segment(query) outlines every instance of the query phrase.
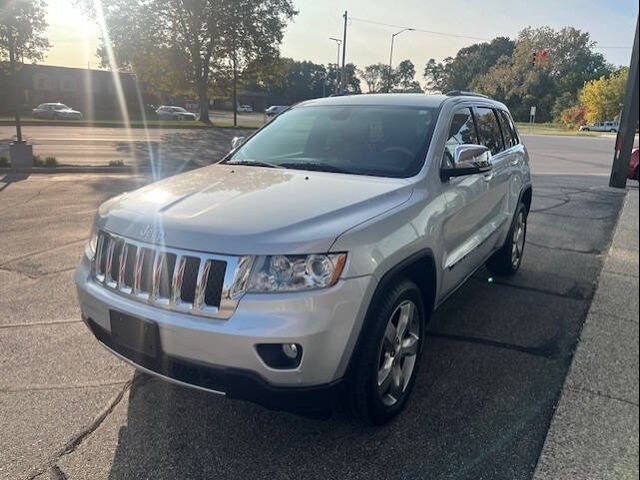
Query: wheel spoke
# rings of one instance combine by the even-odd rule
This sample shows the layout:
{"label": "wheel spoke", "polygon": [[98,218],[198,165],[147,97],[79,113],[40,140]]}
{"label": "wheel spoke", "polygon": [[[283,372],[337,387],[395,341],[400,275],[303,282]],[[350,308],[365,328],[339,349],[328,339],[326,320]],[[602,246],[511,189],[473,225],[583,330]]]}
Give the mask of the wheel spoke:
{"label": "wheel spoke", "polygon": [[397,337],[397,330],[396,328],[391,321],[389,321],[386,328],[384,338],[384,344],[392,349],[394,345],[396,337]]}
{"label": "wheel spoke", "polygon": [[384,364],[378,372],[378,384],[380,393],[384,395],[389,389],[391,385],[393,379],[392,372],[393,363],[391,359],[386,359]]}
{"label": "wheel spoke", "polygon": [[413,312],[414,306],[412,302],[407,302],[401,306],[400,315],[398,322],[397,333],[397,337],[400,341],[404,338],[407,328],[410,322],[413,317]]}
{"label": "wheel spoke", "polygon": [[400,398],[400,396],[403,390],[403,385],[402,370],[399,363],[396,363],[392,370],[392,374],[393,380],[390,387],[390,393],[396,400]]}
{"label": "wheel spoke", "polygon": [[409,334],[407,338],[403,340],[401,349],[400,354],[404,357],[409,357],[413,356],[417,354],[418,344],[418,338],[413,334]]}

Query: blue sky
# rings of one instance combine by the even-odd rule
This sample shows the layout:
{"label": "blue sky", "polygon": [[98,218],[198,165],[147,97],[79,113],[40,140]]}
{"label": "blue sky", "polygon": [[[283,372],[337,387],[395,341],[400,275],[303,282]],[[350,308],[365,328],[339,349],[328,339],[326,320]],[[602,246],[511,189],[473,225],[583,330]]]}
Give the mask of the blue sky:
{"label": "blue sky", "polygon": [[[299,13],[292,24],[288,26],[282,47],[282,55],[322,63],[335,62],[336,46],[327,37],[342,37],[342,13],[346,8],[354,19],[348,23],[347,60],[360,66],[380,62],[388,62],[390,37],[397,29],[356,21],[361,19],[480,38],[491,38],[501,35],[514,38],[522,27],[548,25],[557,28],[570,25],[589,32],[598,45],[627,47],[601,50],[610,62],[628,66],[639,3],[629,0],[571,0],[559,1],[543,0],[529,1],[507,0],[450,0],[446,2],[427,0],[294,0]],[[99,35],[97,28],[86,21],[73,5],[72,0],[49,0],[49,34],[53,46],[45,61],[51,64],[86,67],[87,63],[96,66],[95,52]],[[471,44],[474,40],[416,32],[406,32],[396,38],[394,50],[394,64],[406,58],[412,59],[421,73],[424,63],[431,57],[439,60],[455,53],[462,47]]]}

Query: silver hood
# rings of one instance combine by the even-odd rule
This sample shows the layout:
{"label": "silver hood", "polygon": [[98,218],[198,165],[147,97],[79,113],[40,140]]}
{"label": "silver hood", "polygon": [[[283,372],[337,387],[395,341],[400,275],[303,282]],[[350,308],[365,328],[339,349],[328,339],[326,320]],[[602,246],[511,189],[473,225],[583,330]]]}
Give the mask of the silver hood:
{"label": "silver hood", "polygon": [[167,246],[223,254],[239,254],[316,253],[327,252],[337,237],[344,231],[385,212],[407,201],[412,193],[412,186],[407,180],[328,173],[217,164],[175,176],[112,199],[100,207],[98,221],[99,226],[113,233],[152,243],[164,242]]}

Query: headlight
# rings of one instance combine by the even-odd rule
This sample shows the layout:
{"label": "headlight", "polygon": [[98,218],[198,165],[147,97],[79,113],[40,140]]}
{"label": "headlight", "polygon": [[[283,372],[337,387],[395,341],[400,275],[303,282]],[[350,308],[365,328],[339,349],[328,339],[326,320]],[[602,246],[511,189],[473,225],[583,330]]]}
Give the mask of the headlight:
{"label": "headlight", "polygon": [[346,254],[292,255],[282,255],[257,257],[249,281],[247,291],[253,293],[276,292],[285,292],[327,288],[333,286],[338,280],[346,262]]}
{"label": "headlight", "polygon": [[86,247],[86,253],[88,258],[92,259],[96,253],[98,236],[97,223],[97,217],[93,222],[89,239],[89,241]]}

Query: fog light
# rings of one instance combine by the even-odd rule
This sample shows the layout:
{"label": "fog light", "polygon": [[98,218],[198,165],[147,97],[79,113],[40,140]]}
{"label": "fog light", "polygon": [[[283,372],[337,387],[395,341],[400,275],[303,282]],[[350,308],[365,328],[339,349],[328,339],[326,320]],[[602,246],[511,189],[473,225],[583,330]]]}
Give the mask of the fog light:
{"label": "fog light", "polygon": [[297,358],[298,354],[298,348],[296,344],[283,344],[282,346],[282,350],[283,352],[288,358],[293,359]]}
{"label": "fog light", "polygon": [[260,344],[256,345],[257,353],[267,366],[274,369],[291,369],[296,368],[300,365],[302,356],[302,345],[291,343],[280,344],[282,343],[274,343],[272,344]]}

